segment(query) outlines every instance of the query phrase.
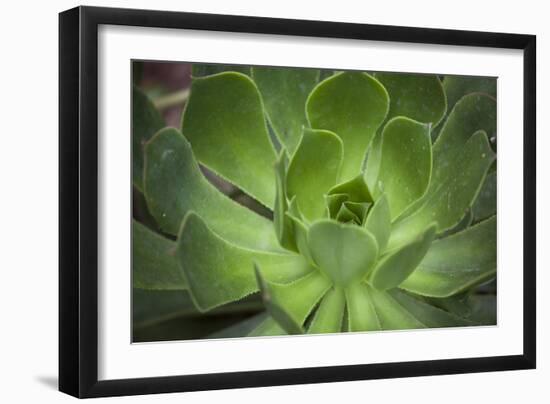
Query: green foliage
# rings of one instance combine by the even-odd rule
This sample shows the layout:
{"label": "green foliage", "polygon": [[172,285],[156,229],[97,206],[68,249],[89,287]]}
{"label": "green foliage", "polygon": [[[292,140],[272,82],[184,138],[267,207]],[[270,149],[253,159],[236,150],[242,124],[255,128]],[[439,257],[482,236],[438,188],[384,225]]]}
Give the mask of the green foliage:
{"label": "green foliage", "polygon": [[[445,327],[496,323],[495,292],[478,294],[479,286],[496,277],[496,174],[495,168],[496,110],[496,83],[494,79],[389,73],[323,72],[319,70],[194,64],[190,96],[183,113],[181,128],[165,128],[152,102],[134,86],[133,135],[133,184],[143,195],[154,225],[133,221],[133,264],[134,314],[140,340],[166,339],[170,336],[214,338]],[[225,196],[204,177],[201,164],[242,190],[274,213],[265,217]],[[174,334],[167,325],[156,326],[165,336],[156,334],[150,327],[157,311],[160,318],[179,309],[187,314],[182,334]],[[226,313],[241,313],[246,318],[219,317]],[[207,321],[200,327],[196,319]],[[188,330],[198,328],[198,336]]]}

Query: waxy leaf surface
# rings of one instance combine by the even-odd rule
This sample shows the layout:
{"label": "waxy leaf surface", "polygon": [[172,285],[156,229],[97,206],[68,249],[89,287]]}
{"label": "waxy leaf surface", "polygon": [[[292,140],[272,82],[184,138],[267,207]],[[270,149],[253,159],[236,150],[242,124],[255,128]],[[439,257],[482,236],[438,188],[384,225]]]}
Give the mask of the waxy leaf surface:
{"label": "waxy leaf surface", "polygon": [[189,143],[177,129],[167,128],[161,131],[146,145],[145,152],[146,161],[145,168],[145,195],[149,210],[163,230],[170,234],[177,234],[182,220],[186,213],[192,210],[204,217],[210,227],[223,238],[238,245],[261,250],[280,250],[272,222],[226,197],[204,178],[195,159]]}
{"label": "waxy leaf surface", "polygon": [[279,282],[290,282],[311,271],[311,266],[298,254],[284,254],[261,252],[238,247],[225,241],[209,229],[203,219],[191,211],[185,217],[177,240],[177,255],[180,266],[183,270],[192,296],[195,303],[200,310],[205,311],[215,307],[241,298],[257,291],[258,287],[253,268],[255,262],[262,268],[262,274],[268,281]]}
{"label": "waxy leaf surface", "polygon": [[307,101],[306,108],[308,118],[312,128],[329,130],[335,133],[342,139],[344,147],[344,157],[340,180],[345,181],[350,179],[357,175],[361,170],[366,153],[377,130],[384,120],[387,114],[389,106],[389,97],[383,86],[375,79],[366,73],[352,72],[347,72],[334,75],[326,79],[314,88]]}
{"label": "waxy leaf surface", "polygon": [[187,284],[181,268],[179,266],[175,256],[175,242],[164,237],[152,231],[137,221],[132,220],[132,282],[134,287],[144,289],[177,290],[187,289]]}
{"label": "waxy leaf surface", "polygon": [[292,155],[296,149],[300,140],[303,128],[308,126],[305,111],[305,105],[307,97],[319,80],[319,70],[299,68],[252,67],[252,77],[260,91],[268,118],[273,129],[279,140]]}
{"label": "waxy leaf surface", "polygon": [[143,191],[143,178],[144,154],[143,150],[146,142],[158,131],[165,126],[163,119],[160,114],[146,94],[141,91],[138,87],[133,86],[132,91],[132,179],[133,185],[141,191]]}
{"label": "waxy leaf surface", "polygon": [[303,215],[310,221],[324,216],[326,212],[323,197],[336,182],[342,161],[342,142],[335,134],[328,131],[305,129],[300,143],[289,164],[287,177],[288,197],[296,196],[296,201]]}
{"label": "waxy leaf surface", "polygon": [[426,256],[416,269],[399,287],[421,295],[440,297],[450,296],[476,284],[481,283],[495,275],[496,269],[496,215],[463,231],[442,239],[434,241]]}
{"label": "waxy leaf surface", "polygon": [[309,229],[308,238],[311,255],[321,270],[338,286],[346,286],[353,282],[361,279],[372,267],[377,259],[378,247],[375,238],[366,230],[356,225],[347,225],[331,220],[321,220],[314,223]]}
{"label": "waxy leaf surface", "polygon": [[260,95],[254,82],[246,75],[234,72],[226,72],[193,80],[190,97],[185,108],[182,124],[182,132],[192,145],[194,154],[200,162],[224,178],[236,185],[269,208],[273,207],[275,188],[275,181],[272,168],[276,158],[275,150],[270,142]]}

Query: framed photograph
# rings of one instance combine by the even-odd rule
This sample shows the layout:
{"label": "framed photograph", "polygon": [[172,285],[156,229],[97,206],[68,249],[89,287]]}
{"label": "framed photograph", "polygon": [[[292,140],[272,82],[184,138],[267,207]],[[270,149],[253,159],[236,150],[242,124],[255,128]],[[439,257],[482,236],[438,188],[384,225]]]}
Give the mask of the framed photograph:
{"label": "framed photograph", "polygon": [[535,325],[535,118],[536,37],[527,35],[172,12],[79,7],[60,13],[60,267],[59,390],[77,397],[93,397],[478,372],[535,368],[536,358]]}

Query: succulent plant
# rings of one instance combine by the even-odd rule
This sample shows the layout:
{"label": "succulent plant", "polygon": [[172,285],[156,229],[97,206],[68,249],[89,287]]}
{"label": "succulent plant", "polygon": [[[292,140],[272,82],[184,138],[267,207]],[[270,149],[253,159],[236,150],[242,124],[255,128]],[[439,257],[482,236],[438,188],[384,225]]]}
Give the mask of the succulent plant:
{"label": "succulent plant", "polygon": [[[134,303],[150,291],[158,291],[194,313],[195,320],[213,313],[219,316],[253,305],[255,315],[204,333],[201,337],[248,336],[410,329],[495,323],[496,231],[496,79],[487,78],[367,72],[328,72],[311,69],[194,65],[192,85],[179,128],[166,127],[150,99],[134,85],[133,102],[133,185],[143,197],[147,220],[133,221],[133,269]],[[238,188],[264,207],[254,210],[230,198],[205,177],[203,167]],[[154,304],[146,309],[162,318],[162,309]],[[194,327],[184,322],[179,327]]]}

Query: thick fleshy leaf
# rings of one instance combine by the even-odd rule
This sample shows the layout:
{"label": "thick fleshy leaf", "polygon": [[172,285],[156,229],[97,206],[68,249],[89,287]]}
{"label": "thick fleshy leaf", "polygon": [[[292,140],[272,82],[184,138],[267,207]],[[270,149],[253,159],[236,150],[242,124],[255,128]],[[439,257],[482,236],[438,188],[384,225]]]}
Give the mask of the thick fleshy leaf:
{"label": "thick fleshy leaf", "polygon": [[209,339],[230,338],[235,338],[247,336],[261,324],[265,321],[267,317],[267,313],[262,312],[228,327],[210,334],[205,338]]}
{"label": "thick fleshy leaf", "polygon": [[381,82],[388,92],[390,100],[390,106],[387,119],[399,116],[404,116],[426,124],[430,123],[435,127],[444,116],[446,111],[447,106],[446,99],[442,84],[437,75],[393,73],[375,73],[374,76]]}
{"label": "thick fleshy leaf", "polygon": [[358,224],[363,224],[368,214],[369,210],[373,203],[367,202],[358,202],[346,201],[342,204],[350,211],[353,212],[358,219]]}
{"label": "thick fleshy leaf", "polygon": [[368,287],[369,296],[372,302],[382,329],[385,330],[411,329],[426,328],[426,326],[410,312],[400,304],[386,291],[380,291],[372,287]]}
{"label": "thick fleshy leaf", "polygon": [[175,257],[175,243],[172,241],[150,230],[139,222],[132,220],[132,279],[133,287],[144,289],[177,290],[187,289],[187,283]]}
{"label": "thick fleshy leaf", "polygon": [[271,222],[225,196],[204,178],[194,157],[189,143],[177,129],[165,128],[147,143],[145,150],[145,195],[149,209],[164,232],[177,235],[182,220],[186,213],[192,210],[196,212],[207,220],[208,226],[226,240],[250,248],[264,250],[280,250],[278,242]]}
{"label": "thick fleshy leaf", "polygon": [[468,303],[470,307],[470,313],[467,319],[479,325],[497,325],[497,307],[496,295],[492,294],[481,294],[477,295],[473,295],[469,296]]}
{"label": "thick fleshy leaf", "polygon": [[348,327],[349,331],[372,331],[381,329],[381,325],[369,293],[370,288],[365,283],[356,283],[349,286],[346,290],[346,297],[348,317]]}
{"label": "thick fleshy leaf", "polygon": [[428,303],[433,306],[435,306],[462,318],[467,318],[471,313],[471,308],[468,301],[470,295],[468,291],[444,298],[438,298],[416,295],[417,298],[421,298]]}
{"label": "thick fleshy leaf", "polygon": [[308,240],[311,253],[314,260],[322,271],[338,286],[346,286],[363,278],[375,263],[378,253],[378,248],[375,238],[368,231],[357,225],[347,225],[331,220],[321,220],[314,223],[309,229]]}
{"label": "thick fleshy leaf", "polygon": [[373,194],[378,194],[384,191],[378,186],[378,178],[379,174],[382,151],[382,132],[380,129],[377,134],[374,138],[370,149],[367,156],[367,160],[365,166],[365,180],[369,189]]}
{"label": "thick fleshy leaf", "polygon": [[347,199],[344,201],[359,202],[367,202],[372,203],[373,199],[372,195],[366,183],[363,175],[360,174],[345,182],[339,184],[335,186],[329,190],[328,195],[336,195],[343,194],[347,195]]}
{"label": "thick fleshy leaf", "polygon": [[254,266],[257,283],[266,309],[269,314],[285,331],[288,335],[299,335],[305,333],[300,323],[298,322],[291,313],[287,312],[283,305],[284,303],[279,301],[278,296],[273,294],[271,286],[265,281],[257,264],[255,262]]}
{"label": "thick fleshy leaf", "polygon": [[459,76],[446,76],[443,81],[443,85],[447,97],[448,109],[451,110],[459,99],[460,100],[463,96],[472,93],[484,93],[496,98],[496,93],[497,79],[489,77]]}
{"label": "thick fleshy leaf", "polygon": [[333,133],[323,130],[304,129],[302,138],[289,164],[287,177],[288,197],[296,196],[296,200],[301,212],[309,221],[325,216],[325,207],[323,196],[329,189],[335,185],[342,162],[342,141]]}
{"label": "thick fleshy leaf", "polygon": [[310,272],[311,267],[300,255],[261,252],[238,247],[225,241],[209,229],[203,219],[191,211],[184,218],[178,238],[177,245],[177,254],[180,265],[184,272],[194,302],[201,311],[205,311],[217,306],[239,299],[258,290],[253,268],[254,261],[261,266],[263,275],[267,280],[275,282],[290,282]]}
{"label": "thick fleshy leaf", "polygon": [[391,228],[391,218],[388,201],[384,193],[382,194],[374,204],[364,222],[364,226],[376,239],[380,253],[384,251],[390,236]]}
{"label": "thick fleshy leaf", "polygon": [[352,223],[360,225],[361,221],[360,217],[355,214],[346,204],[346,202],[344,202],[341,206],[336,216],[336,220],[340,222],[345,223],[352,222]]}
{"label": "thick fleshy leaf", "polygon": [[335,219],[341,207],[344,202],[348,201],[350,195],[340,193],[338,194],[329,194],[324,196],[325,202],[326,207],[329,218]]}
{"label": "thick fleshy leaf", "polygon": [[190,97],[185,108],[182,124],[182,132],[192,145],[194,154],[200,162],[224,178],[233,183],[268,207],[272,207],[275,199],[275,181],[272,168],[276,158],[275,150],[270,142],[259,91],[253,81],[246,75],[234,72],[226,72],[193,80]]}
{"label": "thick fleshy leaf", "polygon": [[274,208],[274,218],[273,222],[277,238],[281,246],[288,250],[297,251],[294,228],[294,226],[290,218],[285,214],[288,209],[287,190],[286,180],[288,161],[287,155],[284,148],[280,152],[275,165],[275,172],[276,188]]}
{"label": "thick fleshy leaf", "polygon": [[297,249],[300,253],[303,256],[313,265],[315,264],[311,255],[308,243],[308,228],[300,212],[296,203],[295,198],[293,198],[289,205],[289,209],[286,213],[287,217],[292,221],[292,228]]}
{"label": "thick fleshy leaf", "polygon": [[385,126],[382,133],[382,149],[378,179],[378,187],[374,189],[375,198],[377,195],[376,190],[383,190],[388,199],[392,219],[396,217],[410,205],[424,194],[430,182],[432,163],[430,128],[429,124],[425,124],[403,117],[397,117],[390,120]]}
{"label": "thick fleshy leaf", "polygon": [[301,327],[312,310],[329,289],[331,285],[330,280],[319,271],[313,271],[308,274],[290,283],[283,284],[267,281],[262,289],[266,306],[271,315],[281,326],[288,333],[298,333],[296,327]]}
{"label": "thick fleshy leaf", "polygon": [[133,185],[141,191],[143,191],[143,177],[144,155],[143,149],[146,142],[158,131],[165,126],[165,124],[160,114],[146,94],[137,87],[133,85],[132,92],[132,179]]}
{"label": "thick fleshy leaf", "polygon": [[361,170],[366,153],[377,130],[384,120],[387,114],[389,106],[389,97],[383,86],[375,79],[366,73],[354,72],[347,72],[334,75],[321,82],[312,92],[307,100],[306,109],[308,118],[312,128],[329,130],[335,133],[342,139],[344,147],[344,155],[343,164],[340,176],[340,181],[346,181],[356,176]]}
{"label": "thick fleshy leaf", "polygon": [[415,298],[410,295],[396,289],[387,292],[396,301],[424,325],[430,328],[443,327],[453,327],[473,325],[472,323],[453,314],[431,305],[424,301]]}
{"label": "thick fleshy leaf", "polygon": [[339,288],[329,290],[323,298],[308,330],[308,334],[329,333],[335,333],[341,331],[342,324],[345,307],[345,298],[343,290]]}
{"label": "thick fleshy leaf", "polygon": [[250,75],[250,67],[246,65],[239,65],[217,64],[210,64],[194,63],[192,66],[192,77],[194,78],[212,75],[224,72],[239,72],[245,74]]}
{"label": "thick fleshy leaf", "polygon": [[378,261],[377,265],[372,271],[369,277],[369,283],[379,290],[387,290],[396,287],[404,281],[418,266],[428,251],[435,236],[437,226],[434,224],[430,226],[412,242],[388,254]]}
{"label": "thick fleshy leaf", "polygon": [[496,214],[497,202],[497,176],[495,171],[487,174],[483,185],[472,208],[474,222],[478,222]]}
{"label": "thick fleshy leaf", "polygon": [[458,224],[442,233],[437,237],[440,238],[444,238],[456,233],[463,231],[471,225],[473,221],[473,216],[472,209],[469,209],[464,216],[458,223]]}
{"label": "thick fleshy leaf", "polygon": [[475,132],[482,130],[485,131],[487,137],[490,138],[496,134],[496,101],[492,98],[484,94],[473,93],[465,96],[458,101],[453,109],[450,113],[442,128],[439,136],[433,147],[433,166],[432,183],[429,187],[437,187],[441,180],[450,176],[456,176],[457,171],[454,171],[455,160],[462,159],[460,152],[466,145]]}
{"label": "thick fleshy leaf", "polygon": [[240,301],[219,307],[207,313],[202,313],[198,311],[187,291],[177,290],[149,290],[133,288],[132,293],[132,342],[148,342],[172,340],[184,340],[202,338],[210,338],[210,334],[240,321],[262,309],[262,303],[256,299],[245,298]]}
{"label": "thick fleshy leaf", "polygon": [[472,286],[483,282],[496,275],[496,215],[488,219],[461,232],[433,242],[431,247],[426,256],[415,271],[399,286],[404,289],[422,295],[437,297],[444,297],[453,295]]}
{"label": "thick fleshy leaf", "polygon": [[436,222],[438,226],[438,233],[440,234],[458,224],[474,201],[484,180],[487,171],[496,157],[489,145],[485,131],[477,131],[468,140],[459,155],[453,157],[451,166],[446,169],[448,175],[435,179],[432,175],[432,181],[426,195],[421,199],[422,205],[411,215],[393,224],[388,248],[392,249],[404,244],[430,223]]}
{"label": "thick fleshy leaf", "polygon": [[272,317],[268,317],[253,330],[247,335],[252,337],[257,336],[275,336],[286,335],[286,333],[276,320],[275,321]]}
{"label": "thick fleshy leaf", "polygon": [[319,77],[319,70],[299,68],[252,67],[252,77],[260,91],[269,121],[278,139],[292,155],[299,143],[302,133],[302,128],[308,126],[305,111],[305,104],[309,94],[318,81]]}

